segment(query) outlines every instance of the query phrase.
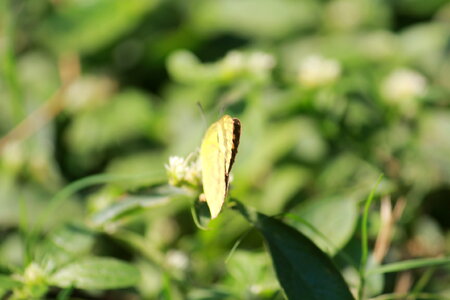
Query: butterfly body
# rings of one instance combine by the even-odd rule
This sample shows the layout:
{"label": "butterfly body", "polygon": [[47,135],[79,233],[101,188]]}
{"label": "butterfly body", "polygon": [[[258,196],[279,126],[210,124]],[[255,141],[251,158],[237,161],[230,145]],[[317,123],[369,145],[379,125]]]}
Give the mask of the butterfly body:
{"label": "butterfly body", "polygon": [[219,213],[227,195],[229,180],[229,175],[236,156],[240,135],[241,126],[239,120],[228,115],[224,115],[221,119],[211,125],[208,129],[203,139],[200,151],[200,157],[202,168],[202,178],[205,197],[211,214],[211,218],[215,218]]}

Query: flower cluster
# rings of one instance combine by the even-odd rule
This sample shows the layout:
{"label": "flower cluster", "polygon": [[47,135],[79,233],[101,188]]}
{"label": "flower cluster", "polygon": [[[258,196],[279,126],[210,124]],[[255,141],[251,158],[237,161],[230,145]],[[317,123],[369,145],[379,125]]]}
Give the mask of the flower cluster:
{"label": "flower cluster", "polygon": [[200,161],[196,154],[191,154],[186,158],[175,156],[171,156],[169,159],[169,163],[164,166],[167,172],[169,183],[170,185],[178,187],[193,187],[195,188],[201,185],[201,168]]}

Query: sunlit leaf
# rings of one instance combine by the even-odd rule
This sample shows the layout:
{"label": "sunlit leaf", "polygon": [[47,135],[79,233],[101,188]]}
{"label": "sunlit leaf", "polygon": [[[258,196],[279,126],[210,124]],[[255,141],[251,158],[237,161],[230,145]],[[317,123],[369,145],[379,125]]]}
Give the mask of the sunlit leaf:
{"label": "sunlit leaf", "polygon": [[51,284],[61,287],[69,287],[71,286],[82,289],[114,289],[127,287],[135,285],[139,280],[140,276],[137,268],[125,262],[111,258],[87,258],[68,265],[58,271],[49,278]]}

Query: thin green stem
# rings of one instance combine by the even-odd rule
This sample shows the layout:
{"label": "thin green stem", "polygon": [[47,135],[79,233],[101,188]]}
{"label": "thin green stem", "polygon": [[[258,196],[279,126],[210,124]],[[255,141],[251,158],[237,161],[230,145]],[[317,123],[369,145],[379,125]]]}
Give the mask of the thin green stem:
{"label": "thin green stem", "polygon": [[235,243],[229,252],[225,260],[225,263],[228,263],[232,256],[235,252],[238,247],[246,236],[253,230],[253,228],[249,228]]}
{"label": "thin green stem", "polygon": [[[385,295],[378,296],[374,298],[370,298],[370,300],[390,300],[401,299],[405,299],[410,295],[408,294],[383,294]],[[433,294],[429,293],[420,293],[416,295],[416,297],[421,299],[438,300],[450,300],[450,298],[442,295]]]}
{"label": "thin green stem", "polygon": [[16,124],[20,122],[25,115],[25,110],[22,92],[18,80],[14,45],[15,33],[15,27],[13,13],[10,2],[6,0],[4,1],[0,1],[2,5],[0,9],[3,13],[2,17],[3,21],[1,25],[4,29],[5,43],[4,42],[5,47],[1,58],[2,72],[4,75],[5,81],[10,95],[13,118]]}
{"label": "thin green stem", "polygon": [[31,257],[28,234],[29,225],[28,223],[27,208],[26,201],[22,194],[20,195],[18,200],[19,204],[19,229],[20,235],[24,245],[25,245],[24,266],[28,265],[31,261]]}
{"label": "thin green stem", "polygon": [[427,269],[414,286],[412,290],[412,295],[415,297],[422,291],[430,280],[433,274],[434,274],[435,268],[429,268],[431,269]]}
{"label": "thin green stem", "polygon": [[368,219],[371,205],[377,188],[380,182],[383,177],[383,174],[381,174],[378,179],[374,187],[366,200],[361,224],[361,244],[362,252],[360,266],[359,271],[360,283],[358,291],[358,299],[361,300],[363,299],[364,288],[365,286],[366,268],[368,257],[369,250],[368,249]]}
{"label": "thin green stem", "polygon": [[418,268],[436,266],[450,265],[450,257],[444,257],[440,258],[432,258],[414,259],[397,262],[388,264],[371,269],[367,273],[367,275],[386,273],[394,272],[398,272],[411,269]]}

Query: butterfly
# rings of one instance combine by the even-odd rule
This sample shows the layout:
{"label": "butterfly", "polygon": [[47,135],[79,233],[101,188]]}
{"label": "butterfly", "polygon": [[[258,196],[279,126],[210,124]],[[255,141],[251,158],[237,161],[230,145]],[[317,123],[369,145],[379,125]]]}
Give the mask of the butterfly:
{"label": "butterfly", "polygon": [[241,126],[239,119],[230,117],[229,115],[225,115],[220,119],[211,125],[204,135],[200,150],[200,160],[202,168],[202,176],[204,195],[210,211],[211,219],[216,218],[221,209],[227,195],[228,189],[230,172],[236,156],[240,138]]}

